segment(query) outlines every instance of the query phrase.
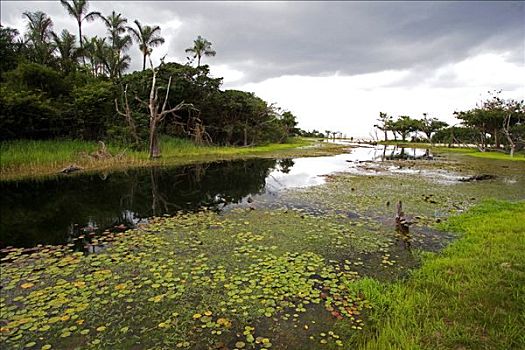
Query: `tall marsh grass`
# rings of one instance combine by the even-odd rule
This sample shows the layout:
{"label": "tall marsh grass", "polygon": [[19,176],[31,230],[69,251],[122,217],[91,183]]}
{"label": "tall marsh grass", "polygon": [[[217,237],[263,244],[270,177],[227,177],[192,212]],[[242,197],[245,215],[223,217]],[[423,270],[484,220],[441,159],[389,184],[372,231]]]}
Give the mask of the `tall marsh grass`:
{"label": "tall marsh grass", "polygon": [[138,151],[116,145],[108,144],[106,145],[110,153],[116,157],[104,159],[94,159],[88,155],[98,150],[100,146],[97,142],[92,141],[70,140],[22,140],[0,142],[0,163],[2,179],[12,179],[40,175],[50,175],[71,164],[75,164],[90,170],[99,170],[137,166],[180,164],[202,161],[225,159],[278,151],[295,148],[311,143],[313,141],[298,138],[292,139],[287,143],[248,147],[216,146],[198,145],[189,140],[167,137],[161,137],[161,148],[162,158],[153,161],[148,159],[148,153],[146,149]]}

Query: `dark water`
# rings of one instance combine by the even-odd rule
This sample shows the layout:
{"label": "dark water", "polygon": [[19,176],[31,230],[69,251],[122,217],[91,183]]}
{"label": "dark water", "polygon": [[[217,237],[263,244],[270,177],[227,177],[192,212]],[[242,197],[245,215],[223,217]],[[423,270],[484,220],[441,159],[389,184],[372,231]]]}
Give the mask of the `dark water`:
{"label": "dark water", "polygon": [[238,203],[245,197],[263,192],[265,187],[265,178],[279,165],[276,160],[260,160],[254,160],[216,163],[170,168],[152,168],[111,173],[107,175],[97,175],[62,176],[55,179],[42,181],[25,181],[1,183],[2,200],[0,205],[1,221],[0,219],[1,244],[28,247],[41,243],[46,244],[61,244],[82,233],[91,231],[95,228],[109,228],[121,225],[129,227],[147,217],[198,209],[204,207],[219,209],[227,203]]}
{"label": "dark water", "polygon": [[0,205],[0,246],[32,247],[38,244],[66,244],[80,235],[109,228],[117,230],[131,227],[149,217],[175,213],[179,211],[193,211],[204,207],[214,210],[220,210],[228,205],[243,203],[264,195],[266,200],[284,189],[322,184],[324,180],[323,175],[339,171],[350,171],[357,161],[426,156],[425,150],[393,150],[381,148],[358,148],[349,153],[326,157],[287,159],[260,159],[220,162],[178,167],[161,167],[131,170],[106,174],[65,175],[45,180],[31,180],[0,183],[2,198]]}

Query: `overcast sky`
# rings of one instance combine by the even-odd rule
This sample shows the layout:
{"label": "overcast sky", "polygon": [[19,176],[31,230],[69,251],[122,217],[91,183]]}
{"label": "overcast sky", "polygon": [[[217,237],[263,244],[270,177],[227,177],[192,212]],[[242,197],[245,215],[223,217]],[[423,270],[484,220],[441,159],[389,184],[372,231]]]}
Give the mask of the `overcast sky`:
{"label": "overcast sky", "polygon": [[[407,115],[418,118],[425,112],[448,122],[455,123],[452,112],[469,108],[488,95],[487,90],[502,89],[504,97],[520,99],[525,98],[525,7],[523,2],[484,1],[480,2],[334,2],[214,2],[92,1],[89,8],[107,14],[113,10],[120,12],[132,23],[137,18],[142,24],[160,25],[166,43],[152,52],[154,61],[167,54],[167,60],[186,63],[185,50],[199,34],[212,42],[217,56],[203,58],[203,63],[209,64],[213,75],[224,77],[224,87],[249,91],[294,113],[303,129],[336,130],[358,137],[369,136],[380,110],[394,116]],[[2,25],[24,29],[23,12],[40,10],[50,14],[57,32],[65,28],[77,34],[76,22],[57,1],[4,1],[0,3]],[[84,35],[104,35],[104,28],[100,21],[83,25]],[[133,69],[140,69],[142,62],[137,45],[130,49]]]}

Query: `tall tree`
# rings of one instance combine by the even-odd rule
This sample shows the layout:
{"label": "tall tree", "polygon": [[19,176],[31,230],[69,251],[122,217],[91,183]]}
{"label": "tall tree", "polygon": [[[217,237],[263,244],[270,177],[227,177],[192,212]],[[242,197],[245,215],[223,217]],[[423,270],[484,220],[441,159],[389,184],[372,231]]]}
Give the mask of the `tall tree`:
{"label": "tall tree", "polygon": [[110,47],[106,42],[106,38],[100,38],[95,36],[89,39],[85,39],[85,45],[83,54],[88,58],[91,66],[92,74],[96,76],[107,74],[110,72],[107,70],[109,57],[112,55],[112,51]]}
{"label": "tall tree", "polygon": [[422,132],[426,135],[427,139],[431,142],[431,139],[432,133],[436,132],[444,128],[448,127],[448,124],[435,118],[429,118],[427,114],[428,113],[423,113],[423,118],[418,121],[417,126],[417,130]]}
{"label": "tall tree", "polygon": [[112,53],[107,61],[107,64],[110,78],[120,77],[124,70],[129,68],[130,56],[122,53],[128,50],[132,43],[131,35],[123,35],[126,33],[127,25],[126,27],[127,19],[122,14],[112,11],[112,13],[108,16],[99,15],[98,17],[102,19],[107,28],[109,39],[111,46]]}
{"label": "tall tree", "polygon": [[156,47],[164,43],[166,41],[160,35],[161,30],[159,26],[153,26],[153,27],[146,25],[143,26],[138,20],[133,21],[137,27],[137,29],[131,27],[127,27],[129,31],[135,40],[139,44],[139,48],[143,55],[143,72],[146,67],[146,62],[147,56],[151,54],[153,47]]}
{"label": "tall tree", "polygon": [[399,133],[402,139],[402,141],[406,141],[406,137],[412,132],[416,131],[417,129],[417,121],[413,119],[408,116],[400,116],[397,120],[392,123],[393,131]]}
{"label": "tall tree", "polygon": [[[83,50],[82,22],[86,21],[89,22],[100,16],[100,12],[88,12],[89,5],[87,0],[69,0],[71,1],[64,0],[60,0],[61,3],[70,15],[76,19],[78,27],[79,43],[81,50]],[[85,61],[83,57],[84,63],[85,65]]]}
{"label": "tall tree", "polygon": [[37,63],[45,64],[49,62],[53,49],[50,39],[53,26],[53,22],[48,15],[41,11],[31,12],[26,11],[22,15],[28,19],[26,38],[28,42],[33,48],[32,57]]}
{"label": "tall tree", "polygon": [[389,131],[389,127],[391,123],[392,117],[387,115],[387,113],[381,112],[379,114],[379,118],[377,119],[378,123],[373,126],[384,132],[384,142],[388,141],[388,137],[387,132]]}
{"label": "tall tree", "polygon": [[52,32],[51,35],[53,39],[53,42],[57,50],[60,57],[59,58],[58,63],[60,67],[64,72],[68,73],[75,69],[75,67],[78,63],[78,59],[80,56],[85,57],[81,54],[81,50],[75,45],[76,39],[75,35],[71,34],[68,30],[64,29],[59,36],[56,33]]}
{"label": "tall tree", "polygon": [[212,50],[211,45],[213,44],[207,40],[199,35],[195,41],[194,39],[194,44],[192,48],[188,48],[184,51],[187,53],[192,53],[194,59],[197,58],[197,65],[199,68],[201,59],[204,56],[214,56],[216,55],[216,51]]}
{"label": "tall tree", "polygon": [[18,30],[13,28],[5,27],[0,24],[0,57],[2,58],[0,61],[0,73],[7,71],[16,67],[18,59],[22,45],[19,44],[15,39],[19,34]]}
{"label": "tall tree", "polygon": [[158,69],[154,68],[150,58],[150,63],[152,74],[151,87],[148,102],[140,100],[142,104],[147,106],[150,114],[149,123],[149,158],[152,159],[159,158],[161,154],[158,129],[160,124],[168,114],[171,114],[185,108],[193,108],[193,105],[188,104],[183,101],[179,103],[173,108],[168,108],[169,93],[171,88],[172,79],[171,75],[169,78],[164,98],[162,104],[159,95],[159,88],[157,85],[157,77]]}
{"label": "tall tree", "polygon": [[128,20],[120,13],[117,14],[114,10],[109,16],[97,15],[104,23],[107,28],[107,32],[108,32],[111,45],[114,50],[121,49],[123,48],[122,45],[121,35],[125,34],[127,29],[126,25]]}

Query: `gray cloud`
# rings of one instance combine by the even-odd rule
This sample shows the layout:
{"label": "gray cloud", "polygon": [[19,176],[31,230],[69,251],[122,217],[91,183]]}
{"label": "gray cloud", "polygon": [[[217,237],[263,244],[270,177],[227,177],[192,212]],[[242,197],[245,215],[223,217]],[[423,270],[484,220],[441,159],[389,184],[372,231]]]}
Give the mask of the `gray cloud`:
{"label": "gray cloud", "polygon": [[[202,35],[212,42],[218,54],[213,58],[205,58],[204,63],[227,65],[246,74],[242,82],[255,82],[284,75],[322,75],[336,73],[350,75],[394,69],[412,69],[422,72],[480,53],[507,51],[511,53],[508,59],[525,64],[525,7],[523,2],[286,2],[225,2],[91,2],[92,9],[108,13],[113,9],[124,14],[131,22],[136,18],[147,24],[159,24],[171,38],[160,51],[168,51],[168,57],[184,61],[184,51],[197,35]],[[75,21],[68,17],[59,2],[17,2],[1,1],[1,18],[3,24],[20,25],[22,11],[42,9],[54,19],[56,31],[66,27],[76,33]],[[103,29],[91,25],[86,27],[88,35],[103,34]],[[140,66],[139,53],[136,47],[132,49],[134,69]],[[167,23],[176,20],[183,24],[175,30],[168,30]]]}

